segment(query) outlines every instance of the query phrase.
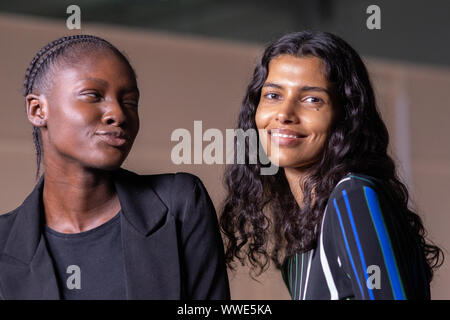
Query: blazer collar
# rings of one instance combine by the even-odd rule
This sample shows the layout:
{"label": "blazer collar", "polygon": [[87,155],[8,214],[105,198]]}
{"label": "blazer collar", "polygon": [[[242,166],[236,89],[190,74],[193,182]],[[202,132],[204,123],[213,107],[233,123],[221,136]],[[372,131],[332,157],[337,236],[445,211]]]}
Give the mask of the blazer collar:
{"label": "blazer collar", "polygon": [[164,202],[160,198],[151,186],[151,181],[147,178],[121,168],[115,172],[115,177],[114,181],[121,205],[123,215],[134,228],[140,233],[145,236],[150,234],[157,229],[164,223],[168,209]]}
{"label": "blazer collar", "polygon": [[[113,174],[116,189],[125,219],[142,235],[147,236],[159,227],[164,222],[168,209],[152,188],[148,180],[130,171],[121,168]],[[26,264],[31,263],[40,243],[44,225],[44,211],[42,197],[45,176],[43,174],[31,193],[17,210],[15,220],[4,248],[3,253],[20,261]]]}
{"label": "blazer collar", "polygon": [[13,224],[6,243],[4,249],[3,253],[20,261],[26,264],[30,264],[32,259],[35,255],[37,249],[40,242],[44,223],[43,206],[42,197],[44,176],[41,176],[33,191],[28,196],[21,205],[16,210],[16,217]]}
{"label": "blazer collar", "polygon": [[0,266],[2,274],[2,289],[3,293],[7,299],[60,299],[54,270],[50,256],[42,233],[43,225],[43,215],[39,214],[43,211],[41,197],[43,186],[43,177],[41,177],[33,192],[28,196],[20,207],[16,209],[14,221],[2,254],[0,256]]}
{"label": "blazer collar", "polygon": [[[123,245],[127,287],[127,297],[131,299],[154,299],[163,297],[176,298],[179,291],[178,281],[167,281],[167,272],[172,277],[176,277],[179,264],[175,263],[167,265],[166,261],[174,261],[171,253],[176,252],[176,239],[172,237],[164,237],[164,232],[155,238],[150,234],[166,222],[168,209],[151,186],[152,182],[151,178],[138,175],[120,168],[114,174],[114,181],[122,208],[122,241]],[[7,299],[60,299],[55,271],[43,234],[43,229],[45,223],[42,196],[45,176],[42,176],[32,192],[16,211],[14,221],[3,251],[0,257],[0,268],[2,272],[2,290]],[[151,283],[153,286],[143,286],[142,283]],[[161,247],[174,249],[160,251]],[[169,224],[173,229],[175,224]],[[155,291],[154,287],[161,288]],[[139,260],[139,264],[134,263]]]}

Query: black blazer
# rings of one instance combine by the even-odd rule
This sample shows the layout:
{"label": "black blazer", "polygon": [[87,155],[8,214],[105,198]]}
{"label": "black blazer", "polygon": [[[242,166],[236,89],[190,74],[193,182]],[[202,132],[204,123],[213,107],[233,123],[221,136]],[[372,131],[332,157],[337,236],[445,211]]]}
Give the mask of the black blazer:
{"label": "black blazer", "polygon": [[[121,233],[125,267],[127,299],[229,299],[230,295],[222,242],[219,231],[214,207],[208,194],[200,179],[188,173],[150,175],[139,175],[120,168],[114,175],[114,180],[122,208],[121,223]],[[54,266],[43,233],[44,219],[42,199],[44,176],[42,176],[33,191],[17,209],[0,216],[0,299],[60,299]]]}

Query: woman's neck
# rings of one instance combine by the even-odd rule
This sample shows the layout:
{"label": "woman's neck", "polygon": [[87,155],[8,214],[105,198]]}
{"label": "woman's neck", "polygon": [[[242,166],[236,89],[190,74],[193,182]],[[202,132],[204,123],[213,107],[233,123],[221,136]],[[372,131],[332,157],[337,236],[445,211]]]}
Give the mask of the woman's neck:
{"label": "woman's neck", "polygon": [[298,205],[301,206],[303,205],[304,197],[304,193],[302,187],[303,182],[308,175],[309,170],[304,168],[284,168],[284,172],[287,180],[289,184],[290,189]]}
{"label": "woman's neck", "polygon": [[111,173],[107,171],[97,170],[90,170],[76,166],[64,167],[46,164],[43,197],[46,223],[50,228],[63,233],[76,233],[89,230],[98,226],[112,218],[120,209],[120,203],[114,185]]}

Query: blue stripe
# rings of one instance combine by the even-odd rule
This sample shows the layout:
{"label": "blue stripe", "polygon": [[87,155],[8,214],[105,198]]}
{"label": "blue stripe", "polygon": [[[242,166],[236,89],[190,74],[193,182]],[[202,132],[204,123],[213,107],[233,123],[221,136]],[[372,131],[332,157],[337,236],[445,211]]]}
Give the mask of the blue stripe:
{"label": "blue stripe", "polygon": [[378,239],[380,243],[389,277],[392,288],[393,289],[394,299],[399,300],[405,300],[406,298],[397,266],[387,230],[382,215],[376,192],[372,188],[364,186],[364,192],[371,216],[377,233]]}
{"label": "blue stripe", "polygon": [[[360,243],[358,233],[356,229],[356,226],[353,217],[352,212],[349,201],[348,199],[346,190],[343,190],[342,192],[346,206],[353,232],[355,238],[359,253],[364,275],[366,282],[366,286],[368,281],[367,269],[361,244]],[[371,288],[368,287],[368,292],[371,300],[374,300],[374,296]]]}
{"label": "blue stripe", "polygon": [[345,232],[342,221],[339,209],[337,204],[336,199],[333,199],[334,206],[336,210],[340,224],[341,230],[343,235],[346,248],[355,276],[356,279],[362,295],[362,296],[364,300],[365,296],[360,283],[352,257],[349,247]]}

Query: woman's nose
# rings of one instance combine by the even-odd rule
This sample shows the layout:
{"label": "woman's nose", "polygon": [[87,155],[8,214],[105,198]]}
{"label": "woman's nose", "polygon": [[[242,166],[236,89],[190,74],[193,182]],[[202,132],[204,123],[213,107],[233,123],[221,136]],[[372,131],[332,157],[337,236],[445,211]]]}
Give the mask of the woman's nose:
{"label": "woman's nose", "polygon": [[297,114],[296,113],[296,108],[295,101],[286,99],[279,107],[277,111],[276,118],[277,121],[283,124],[288,124],[297,123],[299,122],[299,118]]}
{"label": "woman's nose", "polygon": [[104,114],[102,120],[105,124],[109,125],[122,126],[126,120],[126,116],[121,106],[119,101],[110,101],[108,105],[107,111]]}

